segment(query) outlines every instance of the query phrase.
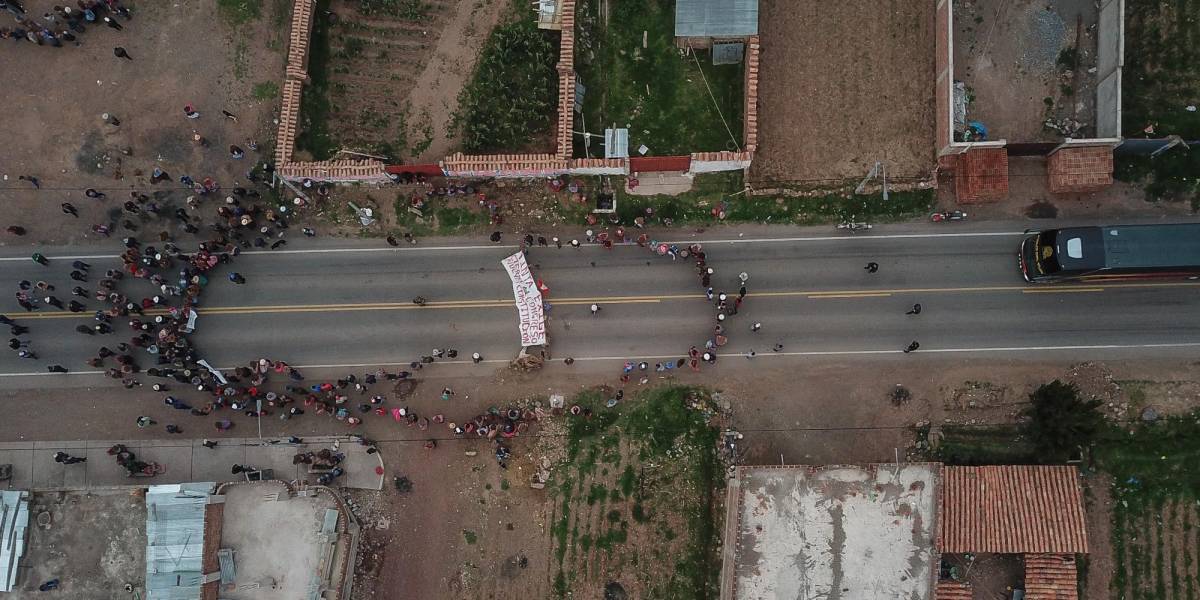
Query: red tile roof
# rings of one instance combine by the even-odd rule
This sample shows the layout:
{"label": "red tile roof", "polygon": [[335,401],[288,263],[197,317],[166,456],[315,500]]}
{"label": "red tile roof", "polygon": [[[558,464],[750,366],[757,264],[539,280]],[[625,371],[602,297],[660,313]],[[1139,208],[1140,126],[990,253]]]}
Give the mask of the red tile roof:
{"label": "red tile roof", "polygon": [[968,203],[997,200],[1007,197],[1009,191],[1007,150],[1003,148],[976,148],[959,155],[955,167],[955,188],[956,200],[960,203]]}
{"label": "red tile roof", "polygon": [[1113,184],[1113,150],[1107,146],[1089,146],[1087,147],[1063,148],[1051,154],[1047,161],[1048,187],[1052,193],[1077,193],[1098,191]]}
{"label": "red tile roof", "polygon": [[1076,564],[1074,555],[1042,554],[1026,554],[1024,558],[1025,564],[1025,588],[1027,600],[1078,600],[1078,589]]}
{"label": "red tile roof", "polygon": [[942,580],[937,583],[934,595],[934,600],[973,600],[972,590],[969,584],[947,580]]}
{"label": "red tile roof", "polygon": [[1088,553],[1083,501],[1076,467],[1070,466],[993,466],[971,467],[943,466],[938,517],[938,550],[943,553]]}

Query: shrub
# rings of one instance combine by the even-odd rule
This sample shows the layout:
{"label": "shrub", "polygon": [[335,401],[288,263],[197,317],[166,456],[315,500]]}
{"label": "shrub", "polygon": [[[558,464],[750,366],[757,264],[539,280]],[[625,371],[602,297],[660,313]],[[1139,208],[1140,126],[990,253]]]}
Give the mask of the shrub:
{"label": "shrub", "polygon": [[1098,408],[1102,403],[1098,400],[1083,401],[1078,396],[1078,390],[1075,385],[1056,380],[1038,387],[1030,396],[1032,404],[1024,413],[1031,419],[1025,427],[1025,432],[1033,445],[1040,461],[1044,463],[1064,462],[1075,449],[1088,447],[1104,426],[1104,419]]}

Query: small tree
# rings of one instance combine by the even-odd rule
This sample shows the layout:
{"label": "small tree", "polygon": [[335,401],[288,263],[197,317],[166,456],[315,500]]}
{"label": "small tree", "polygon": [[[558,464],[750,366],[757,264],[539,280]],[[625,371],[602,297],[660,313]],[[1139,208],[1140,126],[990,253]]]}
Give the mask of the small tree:
{"label": "small tree", "polygon": [[1031,419],[1024,430],[1033,444],[1040,461],[1046,463],[1065,462],[1076,448],[1089,446],[1104,424],[1104,418],[1097,408],[1102,404],[1100,400],[1083,401],[1078,396],[1078,389],[1075,385],[1056,380],[1040,387],[1029,396],[1033,405],[1024,412]]}

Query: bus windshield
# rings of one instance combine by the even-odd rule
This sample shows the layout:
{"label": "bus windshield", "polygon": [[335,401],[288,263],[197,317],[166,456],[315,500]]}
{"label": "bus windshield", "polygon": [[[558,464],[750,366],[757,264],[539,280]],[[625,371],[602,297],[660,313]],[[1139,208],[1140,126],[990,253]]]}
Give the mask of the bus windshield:
{"label": "bus windshield", "polygon": [[1038,271],[1043,274],[1053,274],[1061,271],[1061,266],[1056,257],[1055,246],[1058,230],[1049,230],[1038,234],[1034,241],[1036,264]]}

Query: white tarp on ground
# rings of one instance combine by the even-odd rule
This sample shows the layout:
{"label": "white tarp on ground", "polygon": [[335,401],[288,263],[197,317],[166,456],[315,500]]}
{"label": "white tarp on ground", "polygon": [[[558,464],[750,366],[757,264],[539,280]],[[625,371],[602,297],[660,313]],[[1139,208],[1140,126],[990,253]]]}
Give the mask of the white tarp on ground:
{"label": "white tarp on ground", "polygon": [[542,299],[533,276],[522,251],[515,254],[501,261],[512,281],[516,305],[519,312],[519,327],[522,347],[546,344],[546,330]]}

